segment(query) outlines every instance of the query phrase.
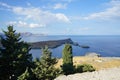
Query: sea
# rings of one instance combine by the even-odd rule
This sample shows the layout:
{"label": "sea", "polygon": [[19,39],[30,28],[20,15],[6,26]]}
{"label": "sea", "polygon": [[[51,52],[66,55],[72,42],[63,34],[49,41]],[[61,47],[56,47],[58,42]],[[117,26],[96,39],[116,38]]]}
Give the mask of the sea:
{"label": "sea", "polygon": [[[90,47],[91,48],[82,48],[77,46],[73,46],[72,44],[73,56],[83,56],[88,53],[94,53],[92,52],[100,54],[103,57],[120,57],[120,35],[57,35],[41,36],[37,36],[33,35],[31,36],[23,36],[22,39],[23,40],[27,42],[35,42],[42,41],[55,40],[59,40],[64,39],[71,38],[71,40],[80,44],[81,45],[86,45]],[[57,58],[61,58],[62,57],[62,53],[64,46],[63,44],[62,46],[56,47],[58,48],[50,49],[51,53],[52,51],[52,56]],[[31,49],[30,53],[32,54],[33,58],[40,58],[42,54],[42,51],[39,49]]]}

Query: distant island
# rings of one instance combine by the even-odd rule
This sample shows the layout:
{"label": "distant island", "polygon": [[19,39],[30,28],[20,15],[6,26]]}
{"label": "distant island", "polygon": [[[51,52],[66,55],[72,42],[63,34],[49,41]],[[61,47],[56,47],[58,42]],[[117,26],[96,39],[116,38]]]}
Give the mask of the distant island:
{"label": "distant island", "polygon": [[30,43],[32,49],[40,49],[46,47],[44,46],[48,46],[48,48],[52,48],[50,49],[56,48],[62,45],[67,43],[72,45],[84,48],[89,48],[89,46],[84,45],[80,45],[76,42],[73,42],[69,37],[68,39],[56,40],[43,41]]}
{"label": "distant island", "polygon": [[[46,47],[44,46],[48,46],[48,48],[52,48],[50,49],[56,48],[64,44],[68,43],[69,44],[83,48],[91,48],[89,46],[85,45],[81,45],[76,42],[73,41],[69,38],[65,39],[59,40],[50,40],[46,41],[32,42],[28,43],[30,44],[32,49],[40,49]],[[21,36],[29,36],[33,35],[36,36],[34,34],[26,32],[27,33],[21,33]],[[1,36],[4,36],[4,34],[2,33],[0,33]],[[1,41],[0,43],[0,47],[2,47]]]}
{"label": "distant island", "polygon": [[29,32],[23,32],[25,33],[20,33],[22,37],[23,36],[46,36],[48,34],[44,34],[42,33],[36,34]]}

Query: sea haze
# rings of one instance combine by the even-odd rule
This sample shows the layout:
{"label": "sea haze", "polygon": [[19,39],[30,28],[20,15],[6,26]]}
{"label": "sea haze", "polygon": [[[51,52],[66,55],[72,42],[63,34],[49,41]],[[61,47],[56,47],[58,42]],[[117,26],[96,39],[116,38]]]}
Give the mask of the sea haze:
{"label": "sea haze", "polygon": [[[101,54],[101,56],[108,57],[120,57],[120,36],[81,36],[77,35],[67,36],[60,35],[52,36],[37,36],[33,35],[35,36],[23,36],[22,39],[27,42],[34,42],[41,41],[56,40],[70,38],[75,42],[77,42],[81,45],[86,45],[91,47],[89,48],[81,48],[77,46],[72,46],[73,48],[73,56],[82,56],[89,52],[95,52]],[[62,57],[62,50],[64,47],[64,45],[61,46],[54,49],[49,49],[52,51],[52,55],[55,57],[60,58]],[[40,57],[42,53],[40,49],[33,49],[29,52],[32,53],[33,57],[34,58],[38,58]]]}

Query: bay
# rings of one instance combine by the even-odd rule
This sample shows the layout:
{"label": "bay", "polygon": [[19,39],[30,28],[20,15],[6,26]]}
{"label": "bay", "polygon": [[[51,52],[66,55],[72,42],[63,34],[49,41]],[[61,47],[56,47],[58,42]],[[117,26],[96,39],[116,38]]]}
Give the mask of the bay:
{"label": "bay", "polygon": [[[62,39],[71,38],[74,42],[78,42],[81,45],[86,45],[91,47],[89,48],[81,48],[76,46],[72,46],[73,48],[73,56],[82,56],[89,52],[93,52],[101,54],[101,56],[106,57],[120,57],[120,36],[118,35],[119,36],[114,35],[110,36],[109,34],[109,36],[105,35],[106,36],[98,35],[92,35],[88,36],[88,35],[83,36],[79,35],[60,35],[44,36],[37,36],[31,35],[33,36],[23,36],[22,39],[27,42],[34,42],[43,41],[54,40],[58,40]],[[52,53],[53,58],[54,57],[61,58],[62,56],[62,51],[64,47],[64,45],[61,46],[54,49],[50,49]],[[33,49],[29,52],[32,53],[33,58],[40,58],[40,57],[42,53],[40,49]]]}

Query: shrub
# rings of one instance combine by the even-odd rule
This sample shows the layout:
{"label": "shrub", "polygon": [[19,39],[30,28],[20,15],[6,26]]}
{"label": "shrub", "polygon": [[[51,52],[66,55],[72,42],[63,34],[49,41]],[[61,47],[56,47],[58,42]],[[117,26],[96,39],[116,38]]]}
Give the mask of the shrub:
{"label": "shrub", "polygon": [[76,69],[76,72],[82,73],[83,72],[90,72],[95,71],[95,69],[92,65],[88,64],[81,64],[83,65],[78,65]]}

